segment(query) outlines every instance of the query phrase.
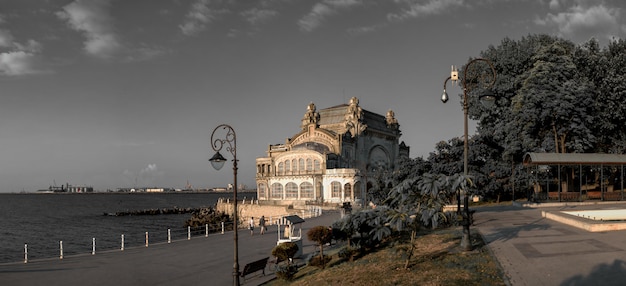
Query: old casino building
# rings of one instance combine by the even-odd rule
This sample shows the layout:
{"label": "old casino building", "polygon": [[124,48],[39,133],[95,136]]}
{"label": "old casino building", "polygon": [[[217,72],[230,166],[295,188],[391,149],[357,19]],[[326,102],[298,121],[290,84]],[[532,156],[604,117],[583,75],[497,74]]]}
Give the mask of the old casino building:
{"label": "old casino building", "polygon": [[401,133],[393,111],[389,110],[385,116],[362,109],[357,98],[353,96],[349,103],[323,109],[318,111],[313,103],[309,104],[300,125],[302,130],[286,140],[284,144],[269,145],[266,157],[256,159],[256,172],[257,196],[260,201],[270,201],[277,204],[289,204],[310,201],[333,203],[352,202],[362,204],[367,189],[371,188],[375,181],[371,176],[377,172],[394,170],[400,157],[409,157],[409,147],[399,141]]}

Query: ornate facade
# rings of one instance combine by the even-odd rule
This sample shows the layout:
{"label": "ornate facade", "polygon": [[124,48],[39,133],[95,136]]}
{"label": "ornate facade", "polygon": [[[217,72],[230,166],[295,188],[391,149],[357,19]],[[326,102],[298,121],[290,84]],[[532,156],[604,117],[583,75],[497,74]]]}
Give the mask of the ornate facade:
{"label": "ornate facade", "polygon": [[257,196],[260,201],[273,201],[277,203],[289,203],[311,201],[336,203],[347,202],[361,203],[368,189],[373,185],[373,178],[367,178],[376,172],[395,169],[399,158],[409,156],[409,147],[399,141],[401,134],[394,112],[389,110],[385,116],[362,109],[357,98],[353,96],[349,103],[323,109],[318,111],[313,103],[309,104],[302,120],[300,132],[287,139],[284,144],[269,145],[266,157],[256,159],[257,170],[256,174]]}

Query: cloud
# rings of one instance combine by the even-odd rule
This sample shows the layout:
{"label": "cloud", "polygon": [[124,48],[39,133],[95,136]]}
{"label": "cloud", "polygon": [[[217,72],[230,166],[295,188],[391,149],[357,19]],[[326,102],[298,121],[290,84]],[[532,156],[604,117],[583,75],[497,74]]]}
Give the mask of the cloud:
{"label": "cloud", "polygon": [[139,174],[139,179],[142,181],[138,182],[142,184],[145,186],[153,186],[158,178],[162,176],[163,176],[163,172],[158,170],[157,165],[155,164],[148,164],[148,166],[147,166],[141,170]]}
{"label": "cloud", "polygon": [[10,31],[6,30],[0,29],[0,47],[10,47],[13,45],[14,39]]}
{"label": "cloud", "polygon": [[264,9],[253,8],[248,10],[241,12],[241,14],[250,24],[255,25],[263,23],[274,17],[279,14],[278,13],[278,12],[274,10]]}
{"label": "cloud", "polygon": [[0,48],[6,48],[8,51],[0,53],[0,74],[10,76],[16,76],[41,73],[45,71],[38,69],[39,58],[38,53],[41,53],[42,47],[40,43],[32,39],[23,44],[16,42],[11,32],[4,29],[0,29]]}
{"label": "cloud", "polygon": [[133,172],[126,169],[123,171],[123,175],[127,184],[131,184],[135,187],[148,187],[155,186],[157,180],[163,176],[164,172],[159,170],[156,164],[148,164],[147,166],[141,169],[137,175]]}
{"label": "cloud", "polygon": [[569,8],[565,11],[554,14],[550,13],[544,18],[539,18],[535,19],[535,24],[539,25],[556,27],[560,36],[580,39],[585,40],[592,36],[600,36],[609,39],[617,34],[621,34],[619,19],[620,14],[618,9],[608,7],[603,4],[587,7],[578,4]]}
{"label": "cloud", "polygon": [[190,11],[186,15],[183,24],[179,25],[179,27],[184,35],[191,36],[196,35],[202,31],[206,30],[207,26],[213,22],[221,14],[229,13],[229,11],[224,9],[213,9],[209,7],[210,0],[199,0],[190,6]]}
{"label": "cloud", "polygon": [[11,52],[0,53],[0,73],[5,75],[14,76],[32,74],[41,73],[36,67],[37,63],[37,55],[28,52],[22,51],[13,51]]}
{"label": "cloud", "polygon": [[93,56],[101,58],[110,58],[123,48],[114,30],[112,17],[110,15],[110,0],[77,0],[61,8],[64,9],[56,13],[57,17],[67,22],[70,27],[75,30],[83,33],[86,39],[84,43],[84,48],[87,53]]}
{"label": "cloud", "polygon": [[168,53],[169,51],[163,48],[143,45],[135,48],[129,48],[126,54],[125,61],[127,62],[131,62],[146,61],[158,57]]}
{"label": "cloud", "polygon": [[388,24],[377,24],[375,25],[354,28],[351,28],[346,31],[351,35],[356,36],[357,36],[377,31],[385,27]]}
{"label": "cloud", "polygon": [[311,12],[302,18],[298,21],[298,25],[300,29],[307,32],[311,32],[321,25],[326,18],[333,15],[338,13],[338,11],[361,5],[364,4],[359,0],[326,0],[315,4],[312,8]]}
{"label": "cloud", "polygon": [[403,4],[407,8],[401,9],[400,13],[391,13],[387,15],[388,21],[403,21],[412,18],[417,18],[422,16],[435,15],[440,14],[444,11],[453,7],[460,6],[464,6],[464,0],[430,0],[425,3],[421,3],[425,1],[411,0],[395,0],[396,3]]}

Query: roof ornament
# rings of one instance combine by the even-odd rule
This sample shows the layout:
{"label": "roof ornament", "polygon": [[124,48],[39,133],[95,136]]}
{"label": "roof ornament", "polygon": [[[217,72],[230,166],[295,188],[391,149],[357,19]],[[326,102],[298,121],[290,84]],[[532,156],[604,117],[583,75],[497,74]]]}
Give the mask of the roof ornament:
{"label": "roof ornament", "polygon": [[367,125],[362,123],[363,111],[359,104],[359,99],[353,96],[350,100],[345,116],[345,123],[346,131],[351,133],[352,137],[359,135],[366,129]]}
{"label": "roof ornament", "polygon": [[304,115],[302,119],[301,129],[305,130],[309,124],[314,124],[317,126],[318,123],[320,118],[320,114],[316,111],[316,107],[314,103],[312,101],[307,107],[307,111]]}
{"label": "roof ornament", "polygon": [[390,109],[387,113],[386,116],[386,120],[387,126],[388,128],[397,129],[399,126],[398,121],[395,117],[395,115],[394,111]]}

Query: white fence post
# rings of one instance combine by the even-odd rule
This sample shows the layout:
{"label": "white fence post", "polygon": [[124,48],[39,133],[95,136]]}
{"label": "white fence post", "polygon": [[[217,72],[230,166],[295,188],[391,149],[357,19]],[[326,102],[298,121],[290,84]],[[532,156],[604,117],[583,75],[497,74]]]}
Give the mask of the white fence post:
{"label": "white fence post", "polygon": [[221,234],[224,234],[224,222],[221,222]]}
{"label": "white fence post", "polygon": [[121,251],[124,251],[124,234],[121,234]]}
{"label": "white fence post", "polygon": [[205,224],[205,237],[208,237],[209,233],[209,228],[208,224]]}
{"label": "white fence post", "polygon": [[149,236],[148,232],[145,232],[145,247],[148,247],[149,245]]}
{"label": "white fence post", "polygon": [[60,253],[60,254],[59,258],[62,259],[63,259],[63,241],[59,241]]}
{"label": "white fence post", "polygon": [[92,238],[92,255],[95,255],[96,247],[96,239],[94,238]]}
{"label": "white fence post", "polygon": [[187,235],[188,233],[187,237],[189,241],[191,239],[191,235],[190,226],[188,226],[188,232]]}
{"label": "white fence post", "polygon": [[27,244],[24,244],[24,263],[27,263],[28,261],[28,249]]}
{"label": "white fence post", "polygon": [[171,229],[168,228],[168,232],[167,230],[168,236],[168,243],[171,243]]}

